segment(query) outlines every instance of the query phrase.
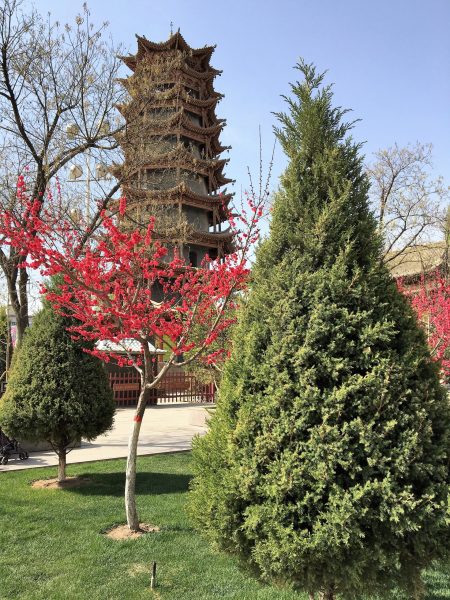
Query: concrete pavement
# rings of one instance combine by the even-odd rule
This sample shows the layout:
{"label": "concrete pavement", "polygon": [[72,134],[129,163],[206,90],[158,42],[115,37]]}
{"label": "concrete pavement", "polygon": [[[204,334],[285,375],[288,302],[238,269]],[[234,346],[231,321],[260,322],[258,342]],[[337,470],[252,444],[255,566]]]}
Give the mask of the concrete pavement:
{"label": "concrete pavement", "polygon": [[[195,434],[203,434],[206,430],[207,407],[200,405],[179,405],[161,405],[148,407],[145,412],[141,427],[138,455],[152,454],[190,449],[192,439]],[[82,441],[81,447],[73,449],[67,456],[67,465],[98,460],[126,457],[127,451],[128,436],[133,422],[134,408],[119,408],[116,413],[114,425],[112,430],[90,442]],[[56,454],[52,451],[30,452],[30,458],[22,462],[14,454],[7,465],[0,465],[0,472],[6,472],[14,470],[48,466],[56,466],[58,462]]]}

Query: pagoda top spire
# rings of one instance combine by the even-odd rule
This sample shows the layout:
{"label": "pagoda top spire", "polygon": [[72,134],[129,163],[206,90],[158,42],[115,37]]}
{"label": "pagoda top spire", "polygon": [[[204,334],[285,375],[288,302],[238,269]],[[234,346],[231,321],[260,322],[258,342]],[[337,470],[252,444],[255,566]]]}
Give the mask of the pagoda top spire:
{"label": "pagoda top spire", "polygon": [[144,36],[136,35],[138,46],[138,52],[134,55],[122,56],[121,58],[133,71],[138,62],[148,53],[163,52],[174,50],[179,50],[199,59],[205,66],[208,65],[210,58],[216,47],[215,45],[196,49],[192,48],[185,40],[179,29],[174,33],[170,35],[169,39],[164,42],[153,42],[149,40]]}

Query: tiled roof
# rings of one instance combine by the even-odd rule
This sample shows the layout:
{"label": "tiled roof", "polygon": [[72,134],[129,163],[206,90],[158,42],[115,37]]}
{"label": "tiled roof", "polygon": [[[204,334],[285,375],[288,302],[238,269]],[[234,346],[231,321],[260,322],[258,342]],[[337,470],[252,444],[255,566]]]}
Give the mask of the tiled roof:
{"label": "tiled roof", "polygon": [[[137,340],[133,339],[125,339],[120,342],[113,342],[109,340],[99,340],[96,344],[96,349],[102,351],[108,352],[136,354],[141,352],[141,344]],[[166,352],[163,350],[156,349],[153,345],[149,343],[149,350],[151,354],[158,354]]]}
{"label": "tiled roof", "polygon": [[415,277],[429,273],[442,267],[447,261],[448,247],[445,241],[435,242],[410,247],[399,254],[394,250],[387,254],[385,261],[394,278],[407,277]]}

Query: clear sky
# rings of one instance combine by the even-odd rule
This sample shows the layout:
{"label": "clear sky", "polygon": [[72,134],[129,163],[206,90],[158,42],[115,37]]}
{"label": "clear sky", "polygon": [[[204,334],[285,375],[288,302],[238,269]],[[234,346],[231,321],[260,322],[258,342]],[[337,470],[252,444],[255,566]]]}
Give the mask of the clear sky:
{"label": "clear sky", "polygon": [[[163,41],[169,38],[171,21],[192,47],[217,44],[211,63],[224,73],[215,80],[216,89],[226,95],[218,107],[218,116],[226,118],[228,124],[222,136],[223,143],[233,146],[226,175],[237,179],[235,192],[247,187],[246,165],[256,174],[258,163],[258,125],[262,128],[264,154],[267,161],[273,142],[272,127],[276,120],[271,112],[285,110],[281,94],[289,94],[289,82],[297,78],[293,67],[300,56],[315,63],[320,70],[328,70],[327,81],[334,82],[336,103],[353,110],[353,117],[362,119],[353,132],[357,141],[365,141],[366,156],[380,148],[417,141],[433,143],[435,172],[450,180],[450,0],[224,0],[90,0],[91,18],[96,24],[108,19],[114,40],[133,54],[136,48],[135,32],[153,41]],[[71,0],[35,0],[35,6],[42,13],[49,11],[61,22],[71,21],[82,6]],[[277,148],[272,188],[285,164],[283,152]]]}

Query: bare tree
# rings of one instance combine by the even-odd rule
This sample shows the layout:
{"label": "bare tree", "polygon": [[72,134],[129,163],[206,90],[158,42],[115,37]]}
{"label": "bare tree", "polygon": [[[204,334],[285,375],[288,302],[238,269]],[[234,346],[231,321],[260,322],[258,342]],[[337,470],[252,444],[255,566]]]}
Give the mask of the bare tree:
{"label": "bare tree", "polygon": [[432,145],[418,143],[401,148],[396,143],[393,147],[376,152],[374,162],[368,166],[367,170],[371,183],[371,198],[380,229],[385,241],[385,251],[384,256],[387,263],[394,261],[408,248],[429,241],[439,235],[445,220],[446,203],[449,197],[449,188],[445,186],[442,177],[433,179],[430,173],[432,165]]}
{"label": "bare tree", "polygon": [[[50,182],[60,174],[62,169],[77,160],[83,160],[86,155],[100,163],[118,148],[117,135],[123,126],[114,107],[125,93],[117,81],[120,62],[118,50],[107,36],[107,22],[96,28],[92,23],[86,3],[72,25],[63,26],[41,16],[21,0],[5,0],[0,7],[0,203],[9,209],[24,210],[18,204],[16,191],[17,179],[20,174],[25,175],[30,196],[44,205]],[[13,248],[0,247],[0,264],[5,277],[10,302],[16,315],[19,342],[28,324],[29,301],[27,287],[29,276],[27,269],[17,267],[23,259]],[[112,187],[102,191],[103,203],[113,196],[121,184],[116,181]],[[97,215],[94,210],[92,217],[94,223]]]}

